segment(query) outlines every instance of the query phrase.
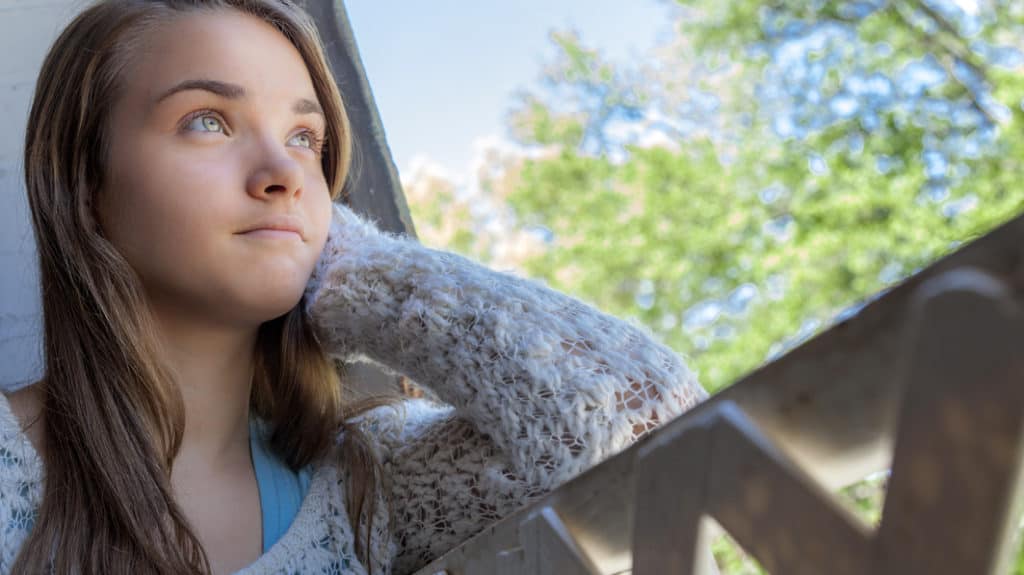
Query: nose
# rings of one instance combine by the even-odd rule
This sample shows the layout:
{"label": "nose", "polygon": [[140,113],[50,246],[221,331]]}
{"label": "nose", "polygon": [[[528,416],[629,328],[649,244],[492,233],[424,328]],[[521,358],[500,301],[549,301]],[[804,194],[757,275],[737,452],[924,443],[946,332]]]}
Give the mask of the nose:
{"label": "nose", "polygon": [[246,184],[247,192],[250,196],[260,200],[289,199],[298,199],[302,191],[304,173],[301,164],[288,154],[283,144],[266,143],[262,147],[258,160],[249,176]]}

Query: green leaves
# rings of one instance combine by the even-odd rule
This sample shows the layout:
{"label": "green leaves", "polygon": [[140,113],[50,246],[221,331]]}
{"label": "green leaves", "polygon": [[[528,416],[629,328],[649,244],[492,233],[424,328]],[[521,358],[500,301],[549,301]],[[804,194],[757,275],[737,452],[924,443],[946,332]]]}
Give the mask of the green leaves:
{"label": "green leaves", "polygon": [[[545,76],[545,89],[526,96],[514,130],[525,145],[557,145],[560,152],[526,162],[507,199],[521,223],[547,228],[554,237],[539,256],[523,263],[526,271],[616,314],[644,322],[675,349],[690,357],[706,387],[715,391],[830,324],[841,313],[965,242],[1024,209],[1023,194],[1013,194],[1012,174],[1022,174],[1021,100],[1024,89],[1020,74],[987,67],[948,15],[914,5],[786,2],[715,1],[686,1],[680,29],[698,39],[696,54],[685,39],[658,64],[665,71],[694,66],[694,59],[707,58],[706,75],[693,81],[717,87],[723,131],[655,147],[639,147],[608,126],[618,106],[631,111],[637,131],[652,130],[651,116],[681,122],[673,107],[693,94],[692,88],[647,78],[645,86],[629,86],[632,71],[617,69],[571,35],[553,35],[562,55]],[[990,97],[1013,111],[1009,123],[992,126],[982,114],[970,115],[976,101]],[[998,29],[1022,24],[982,18],[981,37],[1000,37]],[[722,53],[734,54],[730,83],[715,81]],[[949,67],[963,59],[964,69],[979,68],[983,85]],[[796,91],[772,75],[789,75],[812,83]],[[928,67],[928,57],[950,69],[945,81]],[[798,123],[798,132],[779,133],[779,118]],[[854,115],[829,99],[845,93]],[[604,153],[587,144],[588,139],[600,139]]]}

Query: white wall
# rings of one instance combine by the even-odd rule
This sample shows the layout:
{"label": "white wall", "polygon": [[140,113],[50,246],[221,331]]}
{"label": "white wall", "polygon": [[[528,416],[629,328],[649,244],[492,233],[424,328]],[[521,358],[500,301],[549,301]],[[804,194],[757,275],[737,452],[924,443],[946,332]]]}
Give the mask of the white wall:
{"label": "white wall", "polygon": [[38,71],[47,50],[62,28],[84,4],[80,1],[62,0],[0,0],[0,387],[9,388],[33,381],[41,372],[41,340],[35,247],[30,224],[24,187],[22,157],[25,124]]}

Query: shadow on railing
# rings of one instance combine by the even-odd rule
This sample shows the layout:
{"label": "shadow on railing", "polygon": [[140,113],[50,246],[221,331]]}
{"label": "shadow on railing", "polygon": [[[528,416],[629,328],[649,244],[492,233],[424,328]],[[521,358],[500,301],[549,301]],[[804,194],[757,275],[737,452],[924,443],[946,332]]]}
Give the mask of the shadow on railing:
{"label": "shadow on railing", "polygon": [[[711,517],[772,574],[1003,574],[1019,515],[1024,404],[1024,220],[1023,215],[905,281],[849,319],[755,372],[630,448],[480,534],[418,572],[423,575],[530,574],[573,575],[632,573],[639,575],[716,573],[707,542]],[[839,504],[831,492],[876,471],[892,467],[880,524],[874,529]]]}

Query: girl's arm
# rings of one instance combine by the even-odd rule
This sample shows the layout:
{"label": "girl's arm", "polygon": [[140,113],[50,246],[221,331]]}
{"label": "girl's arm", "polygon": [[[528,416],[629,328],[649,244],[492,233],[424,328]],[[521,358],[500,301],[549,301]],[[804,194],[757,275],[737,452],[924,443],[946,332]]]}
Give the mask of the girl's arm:
{"label": "girl's arm", "polygon": [[366,418],[366,431],[380,444],[382,461],[392,486],[387,496],[395,517],[391,529],[396,572],[405,572],[432,559],[500,517],[626,447],[644,433],[700,402],[706,395],[681,358],[642,329],[538,283],[492,270],[453,253],[426,248],[412,240],[382,232],[345,206],[336,207],[331,234],[306,294],[307,309],[328,352],[345,360],[368,359],[433,390],[449,406],[434,406],[418,400],[376,410]]}

